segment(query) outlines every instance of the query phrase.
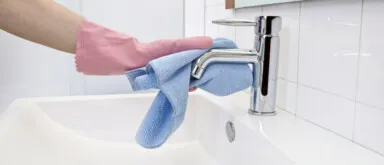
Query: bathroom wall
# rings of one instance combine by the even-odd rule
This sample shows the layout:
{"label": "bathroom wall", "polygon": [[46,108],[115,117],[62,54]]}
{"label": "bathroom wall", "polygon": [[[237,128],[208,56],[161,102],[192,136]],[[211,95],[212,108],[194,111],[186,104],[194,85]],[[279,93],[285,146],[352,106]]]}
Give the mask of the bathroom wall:
{"label": "bathroom wall", "polygon": [[[384,112],[384,64],[384,49],[381,41],[384,37],[384,25],[383,21],[384,13],[384,1],[376,0],[311,0],[307,1],[238,9],[234,10],[224,10],[224,0],[205,0],[205,20],[201,20],[199,24],[204,23],[205,34],[216,37],[225,37],[236,40],[239,46],[245,48],[252,48],[253,29],[248,27],[241,27],[237,28],[218,26],[211,23],[212,19],[230,18],[234,17],[251,19],[258,15],[279,15],[283,17],[283,28],[281,34],[281,50],[279,74],[277,107],[296,115],[317,125],[384,155]],[[204,0],[198,0],[194,3],[204,3]],[[196,11],[203,10],[195,7]]]}
{"label": "bathroom wall", "polygon": [[[24,97],[49,96],[56,96],[69,95],[70,91],[70,87],[69,80],[76,78],[71,76],[71,67],[69,59],[70,59],[71,55],[41,46],[19,38],[0,30],[0,109],[0,113],[5,110],[12,101],[17,98]],[[75,11],[79,12],[79,3],[74,0],[69,0],[60,2]]]}
{"label": "bathroom wall", "polygon": [[[76,95],[113,94],[127,93],[131,92],[130,86],[125,76],[85,76],[75,71],[74,64],[73,55],[61,52],[23,40],[0,30],[0,68],[2,71],[0,74],[0,113],[5,110],[12,101],[18,98],[27,97],[54,96]],[[99,24],[104,25],[115,30],[136,36],[142,41],[150,41],[165,38],[178,38],[184,36],[184,2],[179,0],[165,0],[161,1],[151,0],[113,0],[105,1],[83,0],[55,0],[70,9],[83,15],[88,19]]]}

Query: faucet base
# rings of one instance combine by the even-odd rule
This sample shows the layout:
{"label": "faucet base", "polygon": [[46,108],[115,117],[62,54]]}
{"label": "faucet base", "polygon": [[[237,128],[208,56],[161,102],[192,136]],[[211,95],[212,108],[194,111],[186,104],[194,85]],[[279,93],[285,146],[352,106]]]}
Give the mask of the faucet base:
{"label": "faucet base", "polygon": [[249,109],[248,112],[250,115],[259,116],[275,116],[276,114],[275,110],[274,112],[260,112]]}

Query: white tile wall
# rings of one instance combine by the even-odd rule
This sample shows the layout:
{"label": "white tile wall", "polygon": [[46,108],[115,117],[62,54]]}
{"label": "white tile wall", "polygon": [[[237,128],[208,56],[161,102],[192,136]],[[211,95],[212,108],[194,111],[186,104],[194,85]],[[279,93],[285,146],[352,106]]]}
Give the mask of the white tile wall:
{"label": "white tile wall", "polygon": [[358,86],[357,97],[357,101],[361,102],[366,103],[375,107],[384,109],[384,100],[383,102],[384,94],[384,74],[380,74],[384,71],[384,54],[383,43],[382,41],[384,37],[384,21],[377,21],[382,19],[384,15],[384,2],[375,0],[365,0],[364,2],[363,20],[364,22],[362,30],[361,51],[360,61],[359,66]]}
{"label": "white tile wall", "polygon": [[360,27],[361,15],[361,0],[328,0],[324,1],[308,1],[302,2],[300,28],[300,59],[299,82],[310,86],[318,88],[349,98],[354,99],[356,91],[357,63],[359,48]]}
{"label": "white tile wall", "polygon": [[206,13],[205,18],[205,35],[210,36],[215,38],[218,37],[218,26],[214,24],[211,23],[211,21],[217,19],[219,11],[217,10],[222,8],[221,4],[220,6],[211,6],[207,7],[205,13]]}
{"label": "white tile wall", "polygon": [[[236,41],[237,45],[241,48],[253,48],[254,46],[254,29],[251,27],[236,27],[235,30],[236,37]],[[251,8],[244,8],[236,10],[235,14],[236,16],[236,18],[243,19],[250,19],[250,20],[254,19],[255,15],[261,15],[262,13],[262,8],[260,7],[253,7]]]}
{"label": "white tile wall", "polygon": [[[352,140],[384,155],[384,147],[381,141],[384,137],[384,100],[384,74],[380,73],[384,70],[384,50],[381,42],[384,38],[384,24],[381,20],[384,16],[384,1],[374,0],[310,0],[306,1],[244,8],[234,10],[234,17],[250,19],[258,15],[279,15],[283,17],[283,28],[280,34],[281,40],[281,47],[277,101],[277,106],[339,135]],[[217,26],[210,23],[212,19],[223,17],[223,12],[229,12],[224,10],[224,3],[219,0],[206,0],[205,31],[207,35],[213,34],[220,37],[233,35],[231,31],[227,33],[219,30]],[[246,48],[253,48],[253,29],[248,27],[237,27],[235,31],[235,40],[239,47]]]}
{"label": "white tile wall", "polygon": [[205,7],[204,9],[205,4],[205,0],[185,0],[184,8],[185,10],[185,22],[184,20],[185,26],[185,36],[188,37],[196,36],[200,36],[204,35],[205,29],[205,21],[204,23],[205,17]]}
{"label": "white tile wall", "polygon": [[296,112],[297,94],[297,83],[289,81],[283,79],[279,79],[278,81],[277,88],[277,101],[276,105],[281,108],[293,114],[297,113]]}
{"label": "white tile wall", "polygon": [[[218,33],[219,37],[222,37],[227,38],[233,40],[235,40],[235,29],[234,27],[222,26],[218,26]],[[232,18],[234,17],[234,11],[232,10],[221,10],[221,9],[226,7],[223,5],[219,5],[218,8],[219,13],[217,18],[215,19]]]}
{"label": "white tile wall", "polygon": [[212,23],[213,20],[225,18],[230,18],[234,17],[234,14],[232,10],[223,10],[223,8],[225,8],[224,4],[218,4],[220,5],[216,5],[207,7],[206,14],[205,25],[206,29],[205,34],[209,36],[211,36],[215,38],[218,37],[222,37],[230,39],[235,40],[235,29],[232,27],[220,26],[213,24]]}
{"label": "white tile wall", "polygon": [[360,143],[365,146],[381,153],[384,153],[384,145],[383,141],[384,137],[384,111],[361,104],[357,104],[356,115],[355,129],[354,140],[359,143]]}
{"label": "white tile wall", "polygon": [[303,86],[299,86],[298,92],[298,96],[297,115],[317,124],[334,132],[350,139],[352,139],[353,134],[354,116],[355,103],[351,100],[346,99],[338,96],[333,95],[307,87]]}

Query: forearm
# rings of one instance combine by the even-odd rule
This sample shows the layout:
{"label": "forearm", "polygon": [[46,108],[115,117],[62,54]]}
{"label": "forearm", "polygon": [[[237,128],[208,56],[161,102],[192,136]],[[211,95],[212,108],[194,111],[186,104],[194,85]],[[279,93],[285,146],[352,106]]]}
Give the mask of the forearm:
{"label": "forearm", "polygon": [[0,29],[27,40],[47,46],[52,48],[70,53],[75,53],[77,33],[79,27],[83,21],[83,17],[71,11],[51,0],[0,0]]}

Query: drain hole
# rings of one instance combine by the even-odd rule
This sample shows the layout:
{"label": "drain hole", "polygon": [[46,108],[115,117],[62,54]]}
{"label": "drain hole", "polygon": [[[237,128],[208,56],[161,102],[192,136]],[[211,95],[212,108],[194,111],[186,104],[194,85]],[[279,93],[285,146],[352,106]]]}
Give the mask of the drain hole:
{"label": "drain hole", "polygon": [[230,142],[232,143],[235,139],[235,131],[234,124],[230,121],[229,120],[226,124],[226,134],[229,141]]}

